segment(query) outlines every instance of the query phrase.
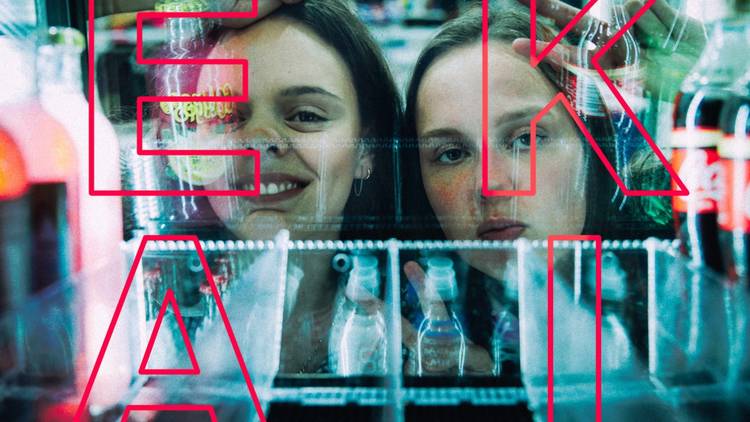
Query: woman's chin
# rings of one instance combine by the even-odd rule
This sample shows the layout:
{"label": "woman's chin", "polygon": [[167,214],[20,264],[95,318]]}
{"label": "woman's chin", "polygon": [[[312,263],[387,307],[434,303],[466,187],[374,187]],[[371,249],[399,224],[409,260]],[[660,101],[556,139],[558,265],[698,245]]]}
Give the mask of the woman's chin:
{"label": "woman's chin", "polygon": [[289,230],[290,226],[286,213],[277,211],[265,210],[258,210],[246,216],[243,221],[235,224],[229,224],[231,231],[237,236],[242,239],[251,240],[273,240],[280,231],[285,229]]}

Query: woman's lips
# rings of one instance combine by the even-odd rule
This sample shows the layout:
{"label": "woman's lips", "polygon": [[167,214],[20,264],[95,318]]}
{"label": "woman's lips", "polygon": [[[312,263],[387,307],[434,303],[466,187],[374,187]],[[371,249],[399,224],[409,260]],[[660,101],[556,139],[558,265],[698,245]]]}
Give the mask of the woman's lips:
{"label": "woman's lips", "polygon": [[482,223],[477,229],[477,237],[483,240],[489,241],[498,240],[514,240],[520,238],[527,228],[527,226],[519,221],[508,219],[489,219]]}
{"label": "woman's lips", "polygon": [[[269,173],[261,175],[260,191],[259,196],[246,198],[252,202],[261,203],[278,202],[294,198],[303,192],[310,182],[301,178],[285,173]],[[247,190],[252,190],[253,186],[252,182],[247,182],[242,185],[242,189]]]}

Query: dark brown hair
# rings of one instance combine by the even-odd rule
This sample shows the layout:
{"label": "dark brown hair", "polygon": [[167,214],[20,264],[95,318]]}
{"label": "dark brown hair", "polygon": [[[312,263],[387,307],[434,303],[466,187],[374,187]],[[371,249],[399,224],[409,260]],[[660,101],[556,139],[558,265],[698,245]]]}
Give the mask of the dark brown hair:
{"label": "dark brown hair", "polygon": [[283,6],[276,14],[298,21],[309,28],[324,41],[332,46],[343,59],[349,69],[357,96],[361,124],[363,129],[361,142],[373,156],[374,166],[372,176],[362,184],[361,195],[354,195],[360,181],[356,181],[343,212],[344,219],[340,235],[342,239],[387,237],[382,229],[392,224],[394,212],[394,182],[392,178],[394,165],[393,142],[401,123],[402,112],[400,97],[387,64],[380,49],[367,28],[343,0],[307,0],[301,3]]}

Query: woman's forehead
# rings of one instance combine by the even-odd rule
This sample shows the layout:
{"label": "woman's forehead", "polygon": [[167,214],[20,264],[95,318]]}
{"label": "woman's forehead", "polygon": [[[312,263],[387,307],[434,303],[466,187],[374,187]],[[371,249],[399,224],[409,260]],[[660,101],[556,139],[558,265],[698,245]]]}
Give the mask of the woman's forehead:
{"label": "woman's forehead", "polygon": [[[427,72],[420,86],[418,97],[418,113],[422,116],[432,114],[436,116],[453,116],[460,119],[465,119],[467,115],[456,115],[456,104],[461,103],[465,111],[476,110],[475,120],[481,118],[482,96],[482,51],[481,44],[477,43],[472,45],[454,50],[434,62]],[[503,115],[538,106],[540,111],[554,96],[557,91],[538,69],[532,68],[526,58],[514,52],[508,43],[490,43],[488,59],[489,110],[492,115]]]}
{"label": "woman's forehead", "polygon": [[[298,85],[302,83],[319,85],[339,96],[343,97],[350,93],[346,90],[353,90],[350,73],[346,63],[334,48],[320,38],[309,28],[303,24],[288,18],[276,17],[265,19],[243,31],[235,31],[223,39],[210,54],[209,58],[248,58],[251,79],[262,79],[266,85],[272,81],[279,85]],[[239,66],[218,66],[216,71],[225,73],[225,80],[229,79],[234,84],[240,85],[242,72]],[[251,93],[262,87],[250,86]]]}

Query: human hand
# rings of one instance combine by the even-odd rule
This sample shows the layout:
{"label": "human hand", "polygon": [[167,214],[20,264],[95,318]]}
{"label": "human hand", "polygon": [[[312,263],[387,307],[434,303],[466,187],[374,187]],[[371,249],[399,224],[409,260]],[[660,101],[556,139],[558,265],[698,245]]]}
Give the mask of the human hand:
{"label": "human hand", "polygon": [[[656,0],[652,7],[644,13],[634,26],[634,35],[640,46],[640,63],[644,70],[646,88],[652,92],[661,92],[670,99],[676,93],[682,81],[696,62],[706,42],[706,34],[703,25],[672,8],[665,0]],[[538,0],[537,5],[539,15],[552,19],[561,28],[568,24],[580,10],[557,0]],[[577,66],[582,66],[576,47],[558,44],[544,60],[557,68],[570,64]],[[623,66],[627,60],[625,44],[621,39],[602,58],[600,63],[604,69],[614,69]],[[592,25],[599,25],[603,30],[599,33],[614,35],[608,28],[606,23],[600,22],[589,16],[585,16],[572,28],[572,33],[580,36]],[[638,0],[630,0],[622,11],[627,19],[636,14],[645,4]],[[530,51],[530,39],[520,38],[513,42],[513,49],[520,54],[528,55]],[[549,43],[537,41],[537,51],[542,51]],[[531,0],[519,0],[522,4],[529,5]],[[599,39],[597,44],[602,45],[607,39]]]}
{"label": "human hand", "polygon": [[[452,375],[458,373],[457,369],[458,362],[450,355],[452,351],[446,350],[449,345],[442,345],[422,343],[422,352],[425,356],[422,361],[422,368],[419,367],[418,356],[420,352],[420,340],[419,329],[415,327],[407,320],[402,317],[402,340],[404,345],[409,351],[409,358],[405,363],[404,372],[411,375]],[[404,264],[404,271],[409,282],[416,292],[423,314],[437,320],[450,320],[450,312],[442,300],[435,300],[435,294],[425,282],[425,273],[417,262],[411,261]],[[465,347],[463,367],[464,375],[491,375],[494,366],[490,353],[486,350],[465,338]]]}

